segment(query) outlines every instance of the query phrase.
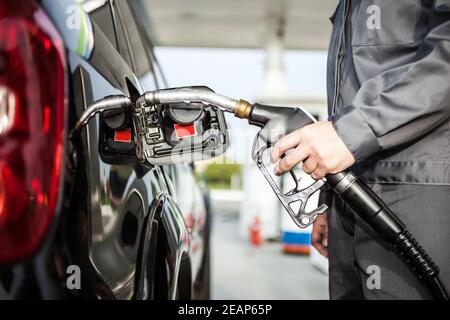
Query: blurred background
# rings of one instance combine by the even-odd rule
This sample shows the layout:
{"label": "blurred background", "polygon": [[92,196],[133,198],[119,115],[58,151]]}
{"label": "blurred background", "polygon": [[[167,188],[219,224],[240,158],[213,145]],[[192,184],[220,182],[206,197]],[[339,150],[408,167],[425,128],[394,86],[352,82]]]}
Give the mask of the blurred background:
{"label": "blurred background", "polygon": [[[156,46],[155,51],[169,86],[206,85],[224,95],[256,102],[283,105],[303,106],[320,119],[326,119],[326,53],[331,27],[330,18],[338,2],[334,0],[309,1],[301,0],[248,0],[244,1],[230,0],[153,0],[144,2],[145,12],[148,16],[152,39]],[[300,230],[293,224],[250,157],[251,143],[257,130],[248,127],[244,121],[228,116],[231,144],[226,154],[222,158],[196,164],[197,179],[205,181],[210,191],[214,216],[212,239],[212,299],[328,299],[327,261],[310,246],[310,229]],[[312,208],[317,205],[317,197],[308,205]]]}

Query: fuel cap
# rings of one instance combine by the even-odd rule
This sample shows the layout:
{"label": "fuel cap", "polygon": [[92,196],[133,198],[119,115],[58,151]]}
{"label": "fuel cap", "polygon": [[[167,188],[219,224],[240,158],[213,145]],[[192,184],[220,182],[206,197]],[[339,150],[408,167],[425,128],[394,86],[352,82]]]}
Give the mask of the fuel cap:
{"label": "fuel cap", "polygon": [[199,120],[203,117],[204,113],[203,109],[204,105],[200,103],[177,103],[175,104],[170,104],[168,107],[168,113],[171,119],[175,122],[179,124],[185,125],[193,123]]}

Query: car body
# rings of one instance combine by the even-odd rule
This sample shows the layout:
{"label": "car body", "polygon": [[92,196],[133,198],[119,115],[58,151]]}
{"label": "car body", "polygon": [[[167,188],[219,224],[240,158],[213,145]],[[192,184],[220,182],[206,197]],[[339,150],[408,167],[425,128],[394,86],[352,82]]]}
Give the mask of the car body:
{"label": "car body", "polygon": [[76,120],[89,104],[106,96],[121,94],[135,98],[145,91],[165,87],[165,81],[154,55],[150,40],[139,15],[139,3],[135,1],[115,1],[29,0],[17,12],[31,12],[30,17],[39,21],[38,25],[52,24],[62,38],[66,73],[66,123],[61,155],[61,172],[54,213],[35,249],[20,258],[0,262],[0,298],[7,299],[29,298],[56,299],[176,299],[208,298],[209,292],[209,224],[211,214],[207,204],[207,194],[194,180],[190,166],[180,165],[144,167],[133,160],[133,141],[116,139],[116,134],[125,130],[113,128],[116,115],[97,115],[74,139],[69,133]]}

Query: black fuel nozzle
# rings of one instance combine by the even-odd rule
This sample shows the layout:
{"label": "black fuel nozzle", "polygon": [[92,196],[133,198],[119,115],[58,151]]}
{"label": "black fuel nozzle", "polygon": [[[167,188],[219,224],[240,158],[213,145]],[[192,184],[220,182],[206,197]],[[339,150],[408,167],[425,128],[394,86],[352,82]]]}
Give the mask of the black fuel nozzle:
{"label": "black fuel nozzle", "polygon": [[291,107],[273,106],[255,103],[256,104],[251,104],[244,100],[239,100],[234,111],[234,115],[239,118],[248,119],[249,124],[262,128],[262,135],[260,134],[261,139],[266,139],[268,144],[274,145],[278,139],[287,134],[312,123],[316,122],[316,120],[309,112],[302,108],[296,107]]}
{"label": "black fuel nozzle", "polygon": [[270,120],[274,120],[276,119],[280,120],[280,124],[281,126],[284,119],[288,119],[295,114],[295,108],[288,107],[274,106],[265,105],[256,103],[252,105],[251,113],[248,118],[249,124],[254,125],[260,127],[264,127]]}

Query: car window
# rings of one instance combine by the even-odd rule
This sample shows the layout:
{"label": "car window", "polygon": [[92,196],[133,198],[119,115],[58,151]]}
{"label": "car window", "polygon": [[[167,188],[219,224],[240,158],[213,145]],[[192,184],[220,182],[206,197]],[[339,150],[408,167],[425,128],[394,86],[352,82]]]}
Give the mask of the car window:
{"label": "car window", "polygon": [[124,59],[130,68],[130,69],[134,70],[134,67],[131,56],[130,47],[127,41],[128,41],[121,23],[120,15],[117,8],[116,2],[112,2],[111,5],[112,12],[115,25],[116,33],[118,44],[118,50],[123,59]]}
{"label": "car window", "polygon": [[153,70],[152,65],[151,57],[145,46],[142,36],[141,31],[138,26],[137,21],[129,4],[128,1],[115,1],[114,3],[117,9],[119,18],[121,21],[122,27],[126,35],[127,41],[131,49],[131,55],[132,53],[131,61],[136,74],[138,77],[142,77]]}
{"label": "car window", "polygon": [[114,47],[117,49],[117,40],[114,25],[112,13],[109,1],[105,1],[99,5],[91,8],[88,6],[89,2],[85,3],[85,8],[89,8],[87,9],[90,10],[89,14],[91,18],[95,23],[102,31]]}
{"label": "car window", "polygon": [[[151,59],[152,63],[152,80],[157,88],[162,88],[167,87],[167,82],[165,77],[158,62],[154,53],[153,41],[151,40],[152,30],[150,22],[150,17],[147,12],[146,8],[141,0],[129,0],[133,12],[139,29],[140,29],[142,38],[144,44],[144,48]],[[151,80],[149,74],[146,74],[141,82],[147,83]]]}

